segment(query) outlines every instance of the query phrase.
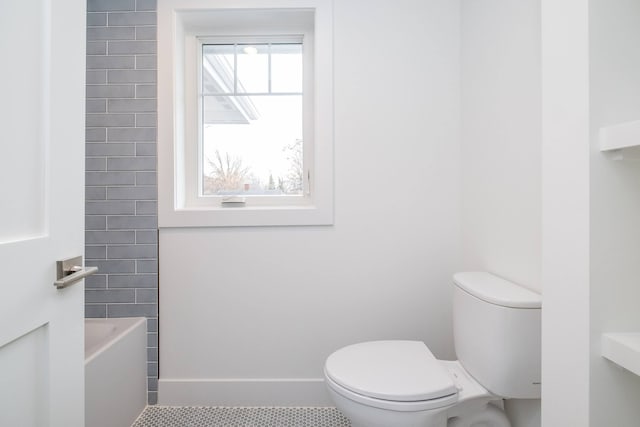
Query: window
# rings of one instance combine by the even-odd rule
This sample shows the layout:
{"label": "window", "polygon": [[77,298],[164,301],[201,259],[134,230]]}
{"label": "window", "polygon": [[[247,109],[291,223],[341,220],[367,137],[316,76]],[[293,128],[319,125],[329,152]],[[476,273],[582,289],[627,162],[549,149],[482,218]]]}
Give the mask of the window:
{"label": "window", "polygon": [[165,0],[158,3],[158,190],[160,227],[298,225],[332,224],[333,217],[333,117],[331,0],[232,0],[216,0],[216,6],[205,10],[197,0]]}
{"label": "window", "polygon": [[212,203],[228,203],[231,198],[233,206],[249,200],[249,205],[302,204],[308,191],[309,155],[305,156],[303,108],[303,37],[287,38],[272,38],[259,39],[243,38],[232,43],[220,39],[200,38],[200,114],[199,197],[210,198]]}

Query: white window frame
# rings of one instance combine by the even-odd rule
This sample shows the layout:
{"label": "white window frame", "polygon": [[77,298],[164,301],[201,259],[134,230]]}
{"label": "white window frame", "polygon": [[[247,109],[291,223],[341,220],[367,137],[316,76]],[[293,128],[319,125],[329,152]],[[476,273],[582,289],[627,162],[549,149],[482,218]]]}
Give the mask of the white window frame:
{"label": "white window frame", "polygon": [[[292,225],[325,225],[333,223],[333,90],[332,39],[332,0],[158,0],[158,189],[159,227],[271,226]],[[224,37],[228,38],[290,36],[303,36],[303,52],[309,52],[309,56],[303,56],[305,79],[310,78],[303,90],[304,140],[305,175],[310,178],[304,196],[286,196],[275,199],[271,196],[252,196],[249,202],[239,207],[227,207],[210,197],[199,197],[199,157],[200,143],[198,73],[198,47],[203,37]]]}
{"label": "white window frame", "polygon": [[[187,102],[197,102],[198,107],[198,150],[197,159],[184,159],[193,166],[187,168],[187,179],[186,204],[193,207],[210,208],[223,207],[222,203],[227,199],[237,199],[237,197],[215,196],[202,196],[203,123],[201,88],[202,78],[202,46],[208,44],[231,44],[238,43],[249,44],[272,43],[301,43],[303,47],[303,115],[302,119],[303,125],[303,195],[264,196],[260,195],[237,195],[245,201],[241,208],[303,206],[309,206],[313,203],[311,181],[314,174],[313,149],[314,144],[313,119],[314,100],[313,85],[313,36],[312,31],[308,31],[303,34],[291,34],[272,36],[257,35],[229,36],[208,35],[195,38],[197,56],[196,61],[195,80],[188,79],[187,92],[189,97]],[[197,100],[190,99],[190,94],[198,94]],[[192,70],[187,66],[190,75]]]}

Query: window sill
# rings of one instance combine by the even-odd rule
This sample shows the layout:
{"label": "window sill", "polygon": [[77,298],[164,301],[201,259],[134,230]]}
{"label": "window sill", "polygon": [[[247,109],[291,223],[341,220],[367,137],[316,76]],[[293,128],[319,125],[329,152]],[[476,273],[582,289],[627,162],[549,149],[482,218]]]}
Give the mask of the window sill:
{"label": "window sill", "polygon": [[310,205],[300,206],[292,206],[212,207],[202,207],[175,209],[159,216],[159,228],[210,227],[240,227],[263,226],[296,226],[333,225],[333,212]]}

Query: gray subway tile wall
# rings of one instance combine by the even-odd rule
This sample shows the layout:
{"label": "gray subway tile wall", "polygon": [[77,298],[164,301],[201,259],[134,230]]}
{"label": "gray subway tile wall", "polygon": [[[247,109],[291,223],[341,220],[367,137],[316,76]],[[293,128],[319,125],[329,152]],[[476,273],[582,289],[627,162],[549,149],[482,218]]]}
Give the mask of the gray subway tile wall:
{"label": "gray subway tile wall", "polygon": [[86,279],[85,317],[147,317],[148,334],[147,339],[149,404],[155,404],[157,400],[158,356],[158,288],[156,135],[157,135],[156,0],[87,0],[86,149],[86,185],[85,250],[86,264],[99,267],[99,273]]}

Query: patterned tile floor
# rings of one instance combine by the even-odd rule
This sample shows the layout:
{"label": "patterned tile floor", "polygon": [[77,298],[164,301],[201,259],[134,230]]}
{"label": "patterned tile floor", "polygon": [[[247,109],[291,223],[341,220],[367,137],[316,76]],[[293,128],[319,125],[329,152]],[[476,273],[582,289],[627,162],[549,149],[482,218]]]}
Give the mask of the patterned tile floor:
{"label": "patterned tile floor", "polygon": [[339,411],[334,408],[250,407],[178,407],[148,406],[136,421],[132,427],[349,427],[350,423]]}

